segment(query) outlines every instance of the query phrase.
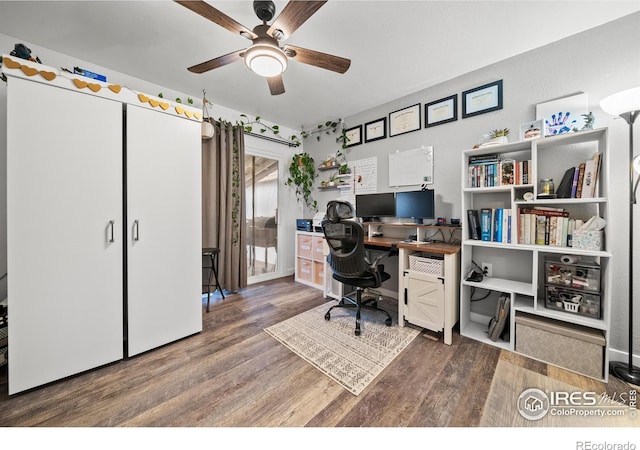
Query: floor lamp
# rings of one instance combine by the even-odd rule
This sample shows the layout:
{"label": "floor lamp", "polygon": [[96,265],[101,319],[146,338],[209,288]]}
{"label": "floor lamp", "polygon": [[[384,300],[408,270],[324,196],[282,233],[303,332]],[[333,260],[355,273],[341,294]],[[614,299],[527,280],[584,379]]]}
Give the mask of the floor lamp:
{"label": "floor lamp", "polygon": [[629,330],[628,363],[614,361],[610,363],[610,373],[618,378],[635,385],[640,385],[640,368],[633,366],[633,238],[633,217],[639,178],[634,182],[635,172],[640,173],[640,154],[634,157],[633,144],[633,124],[640,112],[640,86],[608,96],[600,101],[600,105],[603,111],[612,115],[620,116],[627,122],[629,129],[629,181],[630,185],[629,220],[630,227],[629,238],[629,318]]}

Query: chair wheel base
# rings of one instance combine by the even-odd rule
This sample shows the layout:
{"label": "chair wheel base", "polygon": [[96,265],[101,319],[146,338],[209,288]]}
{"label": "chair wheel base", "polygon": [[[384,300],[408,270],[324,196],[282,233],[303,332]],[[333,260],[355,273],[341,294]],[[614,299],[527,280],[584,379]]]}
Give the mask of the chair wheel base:
{"label": "chair wheel base", "polygon": [[356,336],[360,336],[361,334],[361,330],[357,329],[354,332],[354,333]]}
{"label": "chair wheel base", "polygon": [[385,321],[386,326],[390,326],[392,325],[392,321],[391,318],[387,318]]}
{"label": "chair wheel base", "polygon": [[330,319],[330,314],[331,313],[327,312],[324,317],[326,321],[329,321]]}

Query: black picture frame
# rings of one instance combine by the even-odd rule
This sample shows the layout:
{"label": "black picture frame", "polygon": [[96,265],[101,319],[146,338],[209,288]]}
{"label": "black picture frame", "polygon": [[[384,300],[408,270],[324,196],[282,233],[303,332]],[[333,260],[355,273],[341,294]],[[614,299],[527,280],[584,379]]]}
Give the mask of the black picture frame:
{"label": "black picture frame", "polygon": [[346,147],[351,147],[362,144],[362,124],[357,126],[345,129],[345,135],[347,138]]}
{"label": "black picture frame", "polygon": [[462,92],[462,119],[502,109],[503,107],[503,79]]}
{"label": "black picture frame", "polygon": [[365,123],[364,127],[365,139],[365,143],[367,143],[387,138],[387,117],[383,117],[372,121]]}
{"label": "black picture frame", "polygon": [[427,128],[455,121],[458,119],[458,95],[456,94],[428,103],[424,104],[425,116],[425,128]]}
{"label": "black picture frame", "polygon": [[417,104],[389,113],[389,136],[392,137],[415,131],[420,130],[422,126],[421,113],[421,104],[417,102]]}

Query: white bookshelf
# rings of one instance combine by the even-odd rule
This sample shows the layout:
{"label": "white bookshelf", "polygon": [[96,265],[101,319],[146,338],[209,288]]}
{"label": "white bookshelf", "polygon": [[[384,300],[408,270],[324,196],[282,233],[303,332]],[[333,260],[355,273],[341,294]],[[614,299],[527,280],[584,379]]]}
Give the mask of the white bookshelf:
{"label": "white bookshelf", "polygon": [[[463,224],[461,254],[460,327],[462,335],[506,350],[515,351],[515,314],[522,313],[584,327],[603,333],[606,342],[603,353],[601,380],[608,381],[608,350],[610,329],[611,293],[611,273],[609,261],[612,256],[608,249],[608,226],[604,230],[604,248],[600,250],[586,250],[563,246],[520,244],[517,214],[519,208],[537,206],[564,208],[575,218],[586,220],[596,214],[609,223],[608,192],[608,150],[606,129],[598,129],[463,151],[461,164]],[[597,263],[600,267],[600,318],[548,308],[545,304],[545,260],[558,259],[563,255],[575,255],[582,261]],[[529,183],[486,187],[469,187],[469,168],[471,156],[499,154],[502,159],[531,160],[532,178]],[[557,186],[568,168],[591,159],[597,151],[602,155],[594,198],[576,198],[538,199],[538,186],[541,179],[552,178]],[[470,238],[467,210],[473,209],[479,212],[481,208],[509,208],[513,211],[511,243],[476,240]],[[512,296],[509,323],[510,332],[506,340],[492,341],[488,335],[488,325],[495,312],[497,297],[501,292]],[[472,261],[480,265],[487,263],[492,265],[492,277],[485,276],[481,282],[465,281],[466,275],[474,266]],[[533,200],[523,200],[525,192],[533,193]]]}

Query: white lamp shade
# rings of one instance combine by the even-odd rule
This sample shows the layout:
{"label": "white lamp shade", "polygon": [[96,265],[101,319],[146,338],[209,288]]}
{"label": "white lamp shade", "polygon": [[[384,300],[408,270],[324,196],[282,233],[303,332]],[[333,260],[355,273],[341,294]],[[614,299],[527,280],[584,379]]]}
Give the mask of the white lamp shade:
{"label": "white lamp shade", "polygon": [[287,58],[281,49],[272,45],[259,43],[261,44],[255,44],[248,49],[245,54],[245,63],[252,71],[264,77],[271,77],[279,75],[287,69]]}
{"label": "white lamp shade", "polygon": [[601,100],[600,103],[602,110],[609,114],[616,116],[626,113],[640,110],[640,87],[636,87],[631,89],[630,89],[613,94]]}

